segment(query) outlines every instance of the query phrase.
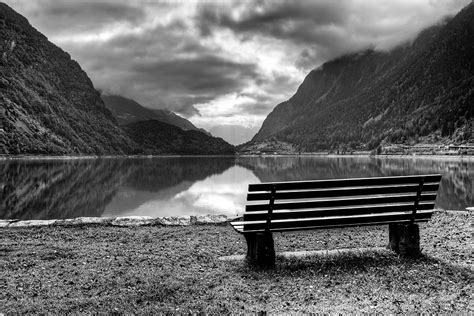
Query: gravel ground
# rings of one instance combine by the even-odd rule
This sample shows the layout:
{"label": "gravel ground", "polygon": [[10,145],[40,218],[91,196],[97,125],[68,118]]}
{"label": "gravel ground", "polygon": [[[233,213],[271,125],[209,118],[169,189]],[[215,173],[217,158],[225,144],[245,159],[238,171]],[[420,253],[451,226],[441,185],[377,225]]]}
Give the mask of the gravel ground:
{"label": "gravel ground", "polygon": [[[394,313],[428,312],[433,313],[474,312],[471,284],[473,280],[472,213],[459,213],[437,212],[430,222],[421,226],[421,243],[425,256],[416,260],[403,259],[388,251],[370,251],[328,256],[312,256],[301,258],[277,258],[277,267],[270,271],[259,271],[248,268],[243,261],[220,261],[218,257],[246,253],[245,239],[229,226],[145,227],[127,227],[91,226],[0,229],[0,313],[85,313],[100,312],[155,313],[172,312],[243,313],[267,311],[276,313],[293,312],[371,312]],[[275,234],[276,251],[285,251],[374,247],[386,246],[388,236],[387,226],[337,229],[295,233]]]}

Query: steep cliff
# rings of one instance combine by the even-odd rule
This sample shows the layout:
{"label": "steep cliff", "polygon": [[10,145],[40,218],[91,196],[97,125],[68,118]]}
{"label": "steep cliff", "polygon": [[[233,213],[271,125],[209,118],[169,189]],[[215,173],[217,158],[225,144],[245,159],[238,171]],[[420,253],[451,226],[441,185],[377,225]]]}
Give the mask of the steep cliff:
{"label": "steep cliff", "polygon": [[25,18],[3,3],[0,3],[0,100],[1,107],[0,116],[0,154],[119,154],[130,151],[134,145],[118,126],[110,111],[106,109],[99,95],[88,76],[68,54],[53,44],[43,35],[31,26]]}

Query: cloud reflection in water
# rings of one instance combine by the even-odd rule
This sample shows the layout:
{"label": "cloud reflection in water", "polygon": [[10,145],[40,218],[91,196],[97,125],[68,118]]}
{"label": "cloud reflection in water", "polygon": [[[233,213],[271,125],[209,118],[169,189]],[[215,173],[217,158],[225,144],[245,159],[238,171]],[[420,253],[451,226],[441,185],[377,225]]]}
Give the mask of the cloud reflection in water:
{"label": "cloud reflection in water", "polygon": [[[170,189],[167,189],[170,194],[168,199],[163,199],[163,194],[158,194],[130,189],[118,193],[106,208],[103,216],[117,216],[130,215],[150,216],[154,217],[163,216],[197,215],[204,214],[224,214],[229,216],[233,216],[242,213],[246,199],[247,188],[249,183],[260,183],[259,179],[248,169],[238,166],[234,166],[218,175],[212,175],[203,180],[196,182],[192,184],[188,181]],[[132,209],[129,201],[138,206]]]}

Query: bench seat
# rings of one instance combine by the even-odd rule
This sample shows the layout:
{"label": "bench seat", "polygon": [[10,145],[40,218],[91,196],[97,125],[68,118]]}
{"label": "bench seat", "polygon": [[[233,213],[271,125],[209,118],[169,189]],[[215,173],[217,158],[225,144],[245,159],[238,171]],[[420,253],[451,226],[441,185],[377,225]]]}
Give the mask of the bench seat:
{"label": "bench seat", "polygon": [[[412,214],[405,212],[393,212],[393,213],[340,216],[315,217],[307,218],[272,220],[268,230],[272,232],[280,232],[285,231],[338,228],[352,226],[382,225],[392,223],[410,223]],[[266,221],[262,221],[243,222],[232,222],[231,224],[239,233],[245,233],[266,232]],[[421,211],[416,214],[415,222],[427,222],[431,217],[433,211]]]}

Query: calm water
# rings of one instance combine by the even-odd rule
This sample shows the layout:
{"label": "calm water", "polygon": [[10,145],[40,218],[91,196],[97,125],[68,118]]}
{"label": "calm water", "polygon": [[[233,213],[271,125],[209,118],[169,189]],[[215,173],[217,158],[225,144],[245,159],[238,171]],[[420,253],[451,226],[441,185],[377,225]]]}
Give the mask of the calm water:
{"label": "calm water", "polygon": [[127,216],[131,215],[166,216],[209,214],[235,215],[242,213],[248,184],[259,182],[380,176],[437,173],[443,174],[441,186],[438,192],[437,207],[454,210],[463,210],[469,206],[474,206],[474,160],[410,158],[331,157],[282,157],[170,157],[135,159],[28,160],[0,161],[0,219],[42,219],[71,218],[85,216]]}

